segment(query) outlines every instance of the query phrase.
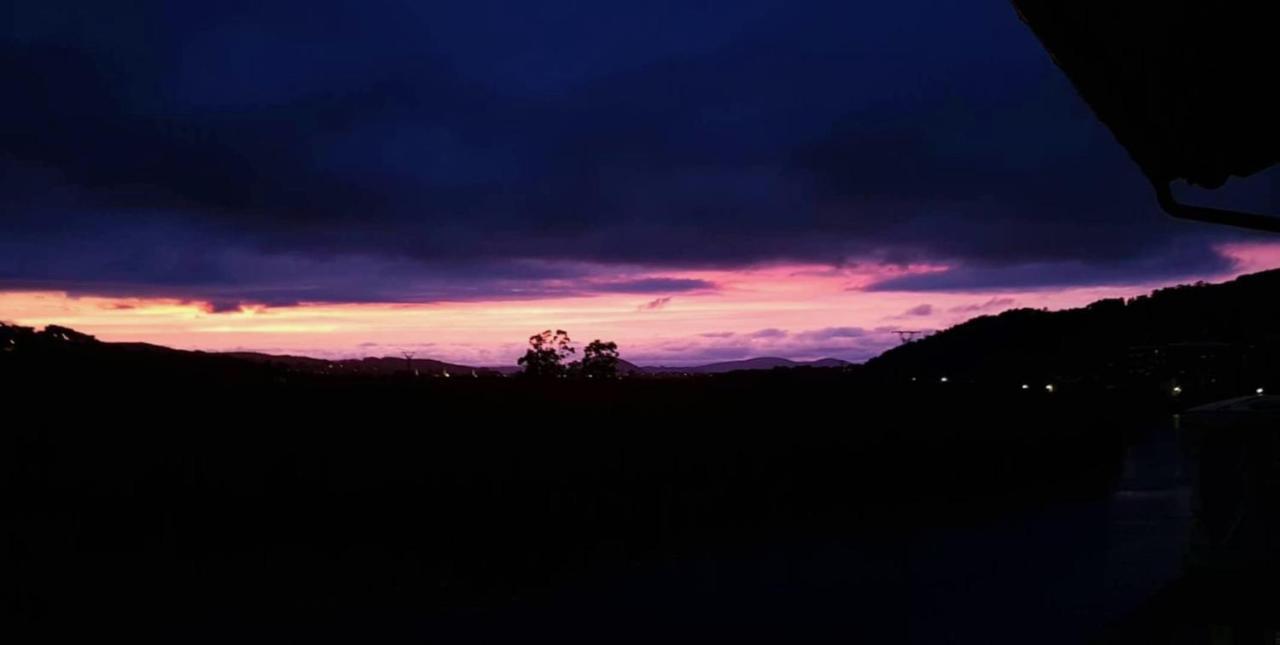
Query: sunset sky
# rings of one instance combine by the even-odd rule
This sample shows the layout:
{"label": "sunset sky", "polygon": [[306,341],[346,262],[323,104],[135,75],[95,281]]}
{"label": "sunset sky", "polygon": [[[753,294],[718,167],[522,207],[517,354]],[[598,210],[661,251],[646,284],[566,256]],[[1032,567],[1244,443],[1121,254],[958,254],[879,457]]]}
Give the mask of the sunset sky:
{"label": "sunset sky", "polygon": [[[1014,307],[1063,307],[1280,266],[1280,242],[1273,237],[1175,221],[1160,213],[1146,181],[1004,0],[859,3],[764,0],[605,2],[352,2],[84,3],[17,1],[0,17],[0,291],[0,319],[28,325],[65,324],[103,338],[215,350],[245,349],[327,356],[395,355],[400,351],[472,364],[511,364],[531,332],[564,327],[578,340],[613,339],[633,362],[677,365],[766,355],[863,360],[898,342],[893,329],[933,329]],[[1261,211],[1280,212],[1280,180],[1268,175],[1227,195]]]}

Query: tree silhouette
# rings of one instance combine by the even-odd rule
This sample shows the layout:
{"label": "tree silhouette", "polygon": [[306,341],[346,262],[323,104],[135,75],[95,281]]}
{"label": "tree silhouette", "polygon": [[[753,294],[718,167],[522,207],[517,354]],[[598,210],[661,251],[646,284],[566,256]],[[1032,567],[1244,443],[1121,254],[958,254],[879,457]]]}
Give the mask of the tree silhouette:
{"label": "tree silhouette", "polygon": [[530,347],[522,357],[517,360],[517,364],[523,367],[525,376],[536,378],[556,378],[566,374],[565,359],[574,354],[576,351],[568,334],[564,330],[546,331],[529,337]]}
{"label": "tree silhouette", "polygon": [[601,379],[611,379],[617,377],[617,368],[619,356],[618,348],[616,342],[604,342],[598,339],[588,344],[584,350],[581,366],[582,373],[586,378]]}

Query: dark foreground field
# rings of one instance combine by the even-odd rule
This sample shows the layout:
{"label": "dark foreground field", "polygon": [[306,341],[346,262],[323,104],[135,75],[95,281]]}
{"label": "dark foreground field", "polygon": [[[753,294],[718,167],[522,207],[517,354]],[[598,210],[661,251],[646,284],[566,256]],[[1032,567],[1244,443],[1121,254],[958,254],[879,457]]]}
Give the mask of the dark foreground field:
{"label": "dark foreground field", "polygon": [[[774,639],[902,642],[947,632],[954,642],[999,642],[992,634],[1022,634],[1046,614],[1068,623],[1089,605],[1029,616],[1027,605],[1052,608],[1057,589],[1091,585],[1109,539],[1105,501],[1122,476],[1126,448],[1167,417],[1157,406],[1115,393],[991,391],[967,384],[882,388],[840,371],[803,371],[696,379],[531,383],[515,379],[265,382],[235,387],[213,381],[43,376],[5,381],[4,419],[10,606],[26,643],[112,635],[171,642],[501,642],[530,638],[588,642],[713,640],[767,635]],[[922,627],[941,609],[993,603],[1008,603],[1005,629],[952,615],[953,626]],[[950,569],[950,588],[939,588],[929,571]],[[1041,634],[1038,642],[1070,642]]]}

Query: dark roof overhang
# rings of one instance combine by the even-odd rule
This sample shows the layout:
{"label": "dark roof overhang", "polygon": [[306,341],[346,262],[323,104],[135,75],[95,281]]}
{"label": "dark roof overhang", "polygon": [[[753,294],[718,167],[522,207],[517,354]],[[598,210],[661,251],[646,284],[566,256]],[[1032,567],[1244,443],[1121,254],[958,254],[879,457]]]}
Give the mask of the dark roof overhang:
{"label": "dark roof overhang", "polygon": [[1221,187],[1231,176],[1246,177],[1280,162],[1280,43],[1274,14],[1280,13],[1272,3],[1224,0],[1220,2],[1105,0],[1012,0],[1017,10],[1091,108],[1135,160],[1154,187],[1161,208],[1176,217],[1280,232],[1280,217],[1186,205],[1175,200],[1170,185],[1179,180],[1207,188]]}

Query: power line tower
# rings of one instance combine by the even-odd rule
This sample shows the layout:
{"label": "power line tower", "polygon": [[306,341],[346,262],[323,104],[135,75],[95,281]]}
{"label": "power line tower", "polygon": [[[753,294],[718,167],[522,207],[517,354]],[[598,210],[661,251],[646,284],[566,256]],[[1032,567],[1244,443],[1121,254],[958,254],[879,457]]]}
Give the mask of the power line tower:
{"label": "power line tower", "polygon": [[417,375],[417,371],[413,366],[412,360],[415,354],[412,352],[401,352],[406,361],[407,370],[410,374]]}

